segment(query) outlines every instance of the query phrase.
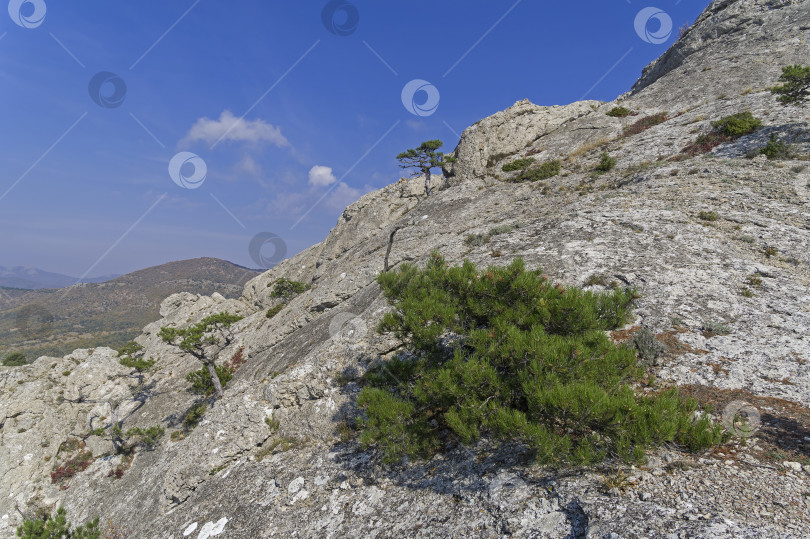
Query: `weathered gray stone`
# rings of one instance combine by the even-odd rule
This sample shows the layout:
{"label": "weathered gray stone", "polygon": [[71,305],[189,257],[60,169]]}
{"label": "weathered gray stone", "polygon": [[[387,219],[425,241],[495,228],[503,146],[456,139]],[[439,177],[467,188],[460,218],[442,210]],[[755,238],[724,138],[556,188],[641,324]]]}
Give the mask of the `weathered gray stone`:
{"label": "weathered gray stone", "polygon": [[[798,151],[808,152],[808,109],[780,107],[765,89],[778,77],[778,65],[803,61],[810,1],[725,0],[713,3],[679,42],[648,68],[634,89],[614,103],[582,102],[562,107],[540,107],[524,101],[467,129],[456,152],[455,176],[425,200],[423,178],[404,180],[367,195],[348,207],[326,239],[248,282],[240,300],[175,293],[161,304],[161,319],[147,326],[137,340],[158,364],[143,376],[121,365],[112,349],[79,350],[64,358],[41,358],[28,367],[0,369],[0,536],[11,536],[24,515],[63,505],[74,523],[98,516],[135,537],[438,537],[801,537],[810,534],[808,466],[769,464],[758,457],[756,437],[730,455],[690,455],[669,447],[651,453],[646,467],[631,471],[628,487],[604,490],[604,470],[550,470],[531,465],[519,451],[456,448],[427,462],[382,465],[376,452],[341,438],[342,423],[356,418],[357,381],[373,361],[396,352],[401,343],[374,330],[388,307],[374,278],[381,272],[392,232],[389,265],[423,261],[436,249],[452,262],[503,265],[519,256],[560,283],[602,290],[613,281],[639,289],[634,324],[681,343],[650,367],[663,384],[699,384],[783,399],[810,407],[810,169],[804,161],[769,161],[742,157],[774,132],[796,141]],[[237,341],[220,355],[223,362],[242,347],[247,361],[194,429],[182,435],[184,415],[197,400],[184,376],[201,365],[159,339],[161,326],[185,327],[222,310],[246,317],[233,327]],[[747,109],[764,120],[764,129],[698,158],[678,158],[681,149],[710,129],[709,121]],[[138,447],[130,464],[116,454],[109,428],[114,416],[124,429],[161,425],[168,431],[154,448]],[[505,184],[502,164],[530,154],[538,160],[561,159],[562,174],[536,184]],[[72,452],[62,449],[70,438],[81,441],[94,458],[90,466],[65,483],[51,484],[50,472]],[[279,302],[268,285],[283,277],[312,285],[269,320],[265,312]],[[624,127],[649,114],[667,111],[664,123],[631,137],[620,137]],[[463,241],[503,223],[521,226],[473,248]],[[617,167],[604,175],[592,174],[603,150],[617,158]],[[619,102],[639,114],[621,120],[604,114]],[[700,219],[699,211],[718,213],[716,222]],[[705,331],[720,324],[728,327],[726,336]],[[102,437],[89,433],[107,427]]]}

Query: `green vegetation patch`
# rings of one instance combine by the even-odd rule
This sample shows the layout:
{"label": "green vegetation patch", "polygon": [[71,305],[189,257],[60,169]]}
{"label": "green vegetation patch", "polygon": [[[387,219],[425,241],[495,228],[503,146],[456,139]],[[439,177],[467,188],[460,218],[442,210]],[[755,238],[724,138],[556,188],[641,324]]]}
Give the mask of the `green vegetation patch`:
{"label": "green vegetation patch", "polygon": [[557,160],[553,160],[545,162],[538,166],[527,168],[514,177],[507,180],[507,181],[512,183],[533,182],[547,179],[558,175],[561,169],[561,162]]}
{"label": "green vegetation patch", "polygon": [[697,404],[672,390],[651,394],[637,394],[631,386],[645,376],[631,347],[614,345],[605,332],[622,326],[628,321],[635,292],[627,289],[596,293],[551,284],[540,270],[528,271],[520,258],[506,267],[491,267],[480,272],[469,260],[459,267],[451,267],[435,252],[423,270],[405,263],[399,270],[379,275],[378,280],[394,310],[385,315],[378,330],[401,338],[411,354],[380,364],[366,373],[358,402],[365,414],[357,419],[363,445],[375,445],[388,463],[405,456],[429,458],[454,440],[469,445],[484,437],[494,441],[522,443],[532,449],[539,463],[588,464],[615,457],[628,461],[642,461],[645,449],[664,443],[675,443],[691,449],[705,448],[721,440],[721,429],[712,425],[707,415],[693,420]]}
{"label": "green vegetation patch", "polygon": [[20,352],[12,352],[5,357],[2,361],[2,366],[14,367],[23,366],[27,364],[26,358],[24,354]]}
{"label": "green vegetation patch", "polygon": [[731,137],[735,139],[754,132],[758,130],[762,125],[761,120],[753,116],[750,111],[740,113],[724,117],[719,120],[711,122],[712,127],[722,134]]}
{"label": "green vegetation patch", "polygon": [[266,316],[268,319],[272,319],[274,317],[282,310],[283,310],[286,305],[285,303],[280,303],[268,309]]}
{"label": "green vegetation patch", "polygon": [[[207,367],[205,367],[187,374],[186,379],[191,385],[191,391],[196,394],[208,397],[214,394],[215,388]],[[215,372],[223,388],[226,386],[229,381],[233,378],[234,370],[225,365],[215,365]]]}
{"label": "green vegetation patch", "polygon": [[790,159],[794,157],[792,146],[778,139],[775,134],[771,134],[768,143],[763,147],[753,151],[748,157],[755,157],[759,155],[765,155],[770,160]]}
{"label": "green vegetation patch", "polygon": [[712,222],[719,220],[721,216],[717,212],[713,211],[701,211],[698,213],[698,217],[700,220]]}
{"label": "green vegetation patch", "polygon": [[[281,278],[273,284],[273,288],[270,294],[271,297],[284,298],[288,300],[297,295],[304,292],[310,288],[310,285],[302,282],[290,280],[285,278]],[[269,282],[268,287],[272,285]]]}
{"label": "green vegetation patch", "polygon": [[525,170],[535,162],[535,158],[531,157],[517,159],[513,161],[502,166],[502,170],[505,172],[509,172],[521,170]]}
{"label": "green vegetation patch", "polygon": [[601,154],[599,163],[597,164],[596,169],[599,172],[605,173],[615,168],[616,164],[616,159],[612,157],[606,152]]}
{"label": "green vegetation patch", "polygon": [[773,94],[777,95],[777,100],[784,105],[790,105],[803,106],[810,97],[810,66],[797,65],[783,67],[779,80],[782,84],[773,87],[769,89]]}
{"label": "green vegetation patch", "polygon": [[136,438],[136,443],[149,447],[154,447],[165,434],[165,430],[162,426],[156,425],[143,429],[138,427],[129,429],[126,432],[126,436]]}
{"label": "green vegetation patch", "polygon": [[762,126],[761,120],[755,117],[748,111],[724,117],[716,121],[711,122],[713,129],[711,132],[699,135],[695,141],[684,148],[681,153],[691,157],[708,153],[721,144],[732,142],[740,137],[754,132]]}
{"label": "green vegetation patch", "polygon": [[201,420],[205,413],[207,409],[207,404],[203,402],[200,402],[193,405],[187,412],[184,418],[184,425],[188,428],[194,428]]}
{"label": "green vegetation patch", "polygon": [[632,114],[631,110],[625,107],[621,106],[617,106],[612,108],[606,113],[608,116],[622,118],[626,117]]}
{"label": "green vegetation patch", "polygon": [[24,539],[97,539],[101,537],[101,531],[99,528],[99,519],[97,518],[81,526],[79,526],[71,530],[71,524],[67,521],[65,508],[59,508],[53,516],[46,515],[40,518],[27,519],[17,528],[16,533],[17,537]]}
{"label": "green vegetation patch", "polygon": [[131,341],[118,350],[119,363],[126,367],[135,369],[139,372],[143,372],[149,370],[155,365],[156,361],[150,357],[149,359],[143,359],[143,347],[139,344],[133,341]]}

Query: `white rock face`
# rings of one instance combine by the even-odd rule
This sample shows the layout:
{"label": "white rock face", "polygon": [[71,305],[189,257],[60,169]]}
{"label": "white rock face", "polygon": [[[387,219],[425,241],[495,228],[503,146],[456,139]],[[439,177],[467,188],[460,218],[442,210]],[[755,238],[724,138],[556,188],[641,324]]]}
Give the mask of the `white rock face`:
{"label": "white rock face", "polygon": [[[137,340],[158,364],[143,376],[121,365],[112,349],[79,350],[64,358],[40,358],[32,366],[0,369],[0,536],[12,536],[23,515],[64,505],[73,523],[97,516],[115,523],[133,537],[226,537],[301,536],[610,537],[614,536],[801,537],[810,535],[810,473],[800,457],[810,416],[810,173],[805,161],[746,160],[744,152],[763,145],[772,132],[792,139],[798,152],[810,152],[810,110],[780,107],[764,88],[774,82],[781,64],[802,61],[800,43],[810,25],[810,1],[725,0],[715,3],[672,50],[648,68],[635,90],[620,101],[638,115],[616,119],[605,115],[616,103],[581,102],[561,107],[542,107],[523,101],[467,129],[462,136],[454,177],[425,200],[423,179],[403,180],[368,195],[348,207],[326,239],[248,282],[240,300],[175,293],[161,304],[161,319],[147,326]],[[376,283],[395,228],[388,261],[393,269],[404,262],[422,263],[436,249],[451,262],[505,265],[518,256],[559,283],[602,290],[613,281],[639,289],[634,326],[648,328],[668,349],[650,368],[662,385],[691,384],[718,397],[717,422],[727,401],[746,400],[761,414],[761,433],[718,454],[694,455],[672,448],[651,453],[647,467],[630,470],[627,489],[605,489],[603,471],[578,470],[566,475],[531,466],[516,452],[473,453],[458,447],[430,461],[383,465],[374,450],[343,439],[345,422],[357,417],[358,380],[372,360],[390,356],[400,343],[374,330],[388,306]],[[184,377],[201,364],[159,340],[160,327],[186,327],[211,314],[226,311],[246,317],[233,327],[237,341],[218,358],[224,363],[241,347],[247,361],[193,430],[182,423],[197,399]],[[680,150],[708,131],[712,120],[744,109],[763,119],[764,129],[698,157],[683,157]],[[115,452],[110,428],[114,417],[124,430],[161,425],[167,432],[153,448],[139,447],[131,461]],[[561,162],[561,175],[536,183],[507,183],[502,164],[528,156]],[[272,284],[283,277],[312,285],[271,318],[265,314],[281,300],[271,297]],[[87,468],[69,479],[52,482],[51,474],[66,462],[90,452]],[[668,111],[667,121],[634,136],[621,137],[624,128],[645,116]],[[775,440],[799,449],[786,462],[765,459]],[[497,225],[521,225],[474,247],[464,241],[469,235],[487,234]],[[593,171],[602,151],[618,159],[616,169],[598,176]],[[717,212],[718,220],[701,220],[700,212]]]}

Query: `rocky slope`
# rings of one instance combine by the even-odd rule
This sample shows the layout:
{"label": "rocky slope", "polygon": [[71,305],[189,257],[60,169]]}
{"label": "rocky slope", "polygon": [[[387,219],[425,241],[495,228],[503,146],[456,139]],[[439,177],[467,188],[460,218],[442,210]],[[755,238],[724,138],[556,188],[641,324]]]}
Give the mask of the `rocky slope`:
{"label": "rocky slope", "polygon": [[[561,107],[540,107],[524,101],[465,130],[453,179],[426,200],[420,180],[402,180],[351,204],[325,240],[250,281],[240,299],[177,293],[161,303],[160,320],[147,326],[137,340],[158,364],[143,376],[120,365],[110,349],[80,350],[63,358],[40,358],[31,366],[0,371],[0,534],[10,536],[22,516],[64,505],[74,523],[95,517],[131,537],[460,537],[804,537],[810,534],[810,166],[802,160],[745,159],[747,150],[763,145],[772,132],[792,139],[803,156],[810,150],[809,109],[782,108],[768,91],[783,64],[807,62],[810,7],[809,1],[729,0],[714,2],[689,32],[646,72],[633,90],[618,101],[640,115],[621,119],[605,115],[616,103],[583,102]],[[762,421],[755,435],[697,455],[666,447],[651,454],[644,467],[554,470],[533,466],[518,448],[458,447],[430,461],[383,465],[374,450],[359,447],[344,424],[356,416],[357,379],[371,363],[395,353],[400,343],[373,331],[387,305],[376,282],[395,228],[389,263],[421,262],[435,249],[453,263],[467,258],[479,265],[504,264],[519,256],[560,283],[603,289],[614,281],[637,287],[641,294],[628,335],[644,326],[667,348],[650,366],[662,386],[678,384],[714,409],[717,421],[728,404],[746,400]],[[183,419],[195,401],[184,375],[199,366],[156,336],[162,326],[184,327],[221,310],[246,316],[233,327],[238,341],[220,356],[225,360],[241,348],[248,360],[193,431],[183,428]],[[680,154],[716,118],[746,110],[763,119],[763,129],[695,158]],[[162,425],[167,431],[156,445],[138,449],[132,459],[115,453],[109,429],[95,436],[89,431],[109,426],[114,417],[125,429]],[[562,174],[539,183],[504,183],[502,163],[527,155],[562,161]],[[265,313],[279,302],[268,285],[283,277],[312,284],[271,319]],[[667,111],[667,121],[633,136],[622,136],[624,127],[645,116]],[[504,223],[520,227],[471,246],[464,239]],[[592,172],[603,150],[618,158],[616,169],[598,176]],[[51,474],[71,461],[87,469],[53,483]]]}

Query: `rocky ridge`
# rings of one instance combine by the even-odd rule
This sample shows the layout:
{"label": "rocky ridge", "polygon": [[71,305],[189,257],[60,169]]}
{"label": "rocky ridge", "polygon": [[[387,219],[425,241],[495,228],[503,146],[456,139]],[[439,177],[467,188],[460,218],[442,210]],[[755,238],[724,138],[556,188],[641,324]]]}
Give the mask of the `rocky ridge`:
{"label": "rocky ridge", "polygon": [[[467,128],[456,151],[455,177],[425,200],[421,180],[401,180],[350,205],[325,240],[248,282],[240,299],[177,293],[161,303],[160,320],[147,326],[137,340],[158,364],[144,376],[122,366],[111,349],[79,350],[63,358],[40,358],[31,366],[0,371],[0,535],[11,536],[22,516],[64,505],[74,523],[97,516],[132,537],[513,536],[524,537],[803,537],[810,533],[810,168],[803,160],[770,161],[743,157],[774,133],[793,140],[798,153],[810,152],[809,110],[781,107],[765,89],[778,77],[778,67],[807,59],[810,1],[727,0],[714,2],[681,40],[646,70],[634,90],[612,103],[582,102],[562,107],[540,107],[525,101]],[[435,249],[451,261],[502,265],[519,256],[563,284],[605,289],[613,281],[636,287],[642,293],[625,336],[646,327],[667,349],[649,365],[662,386],[679,384],[714,406],[717,421],[728,403],[743,400],[756,407],[762,426],[756,434],[698,455],[663,447],[643,467],[552,470],[531,465],[518,448],[458,447],[429,461],[383,465],[373,450],[359,447],[345,427],[354,418],[358,379],[369,365],[396,352],[400,343],[373,330],[388,307],[376,283],[395,227],[388,263],[421,262]],[[183,429],[183,418],[194,402],[184,375],[199,366],[158,339],[161,326],[185,327],[221,310],[246,316],[233,327],[238,340],[221,357],[243,350],[247,361],[194,430]],[[764,128],[702,156],[684,158],[680,152],[717,118],[746,110],[763,119]],[[109,425],[112,417],[122,421],[124,429],[162,425],[168,432],[153,448],[140,448],[129,462],[115,452],[111,437],[89,432]],[[525,155],[562,161],[561,175],[536,183],[506,184],[502,164]],[[271,319],[265,313],[279,302],[268,286],[282,277],[312,284]],[[56,466],[90,452],[86,468],[66,481],[51,482]],[[634,136],[623,136],[623,129],[642,117],[664,112],[668,120]],[[603,150],[618,158],[616,169],[599,176],[592,171]],[[619,103],[639,115],[614,119],[605,113]],[[488,237],[477,246],[464,239],[477,233]],[[491,234],[497,225],[516,225],[509,233]]]}

